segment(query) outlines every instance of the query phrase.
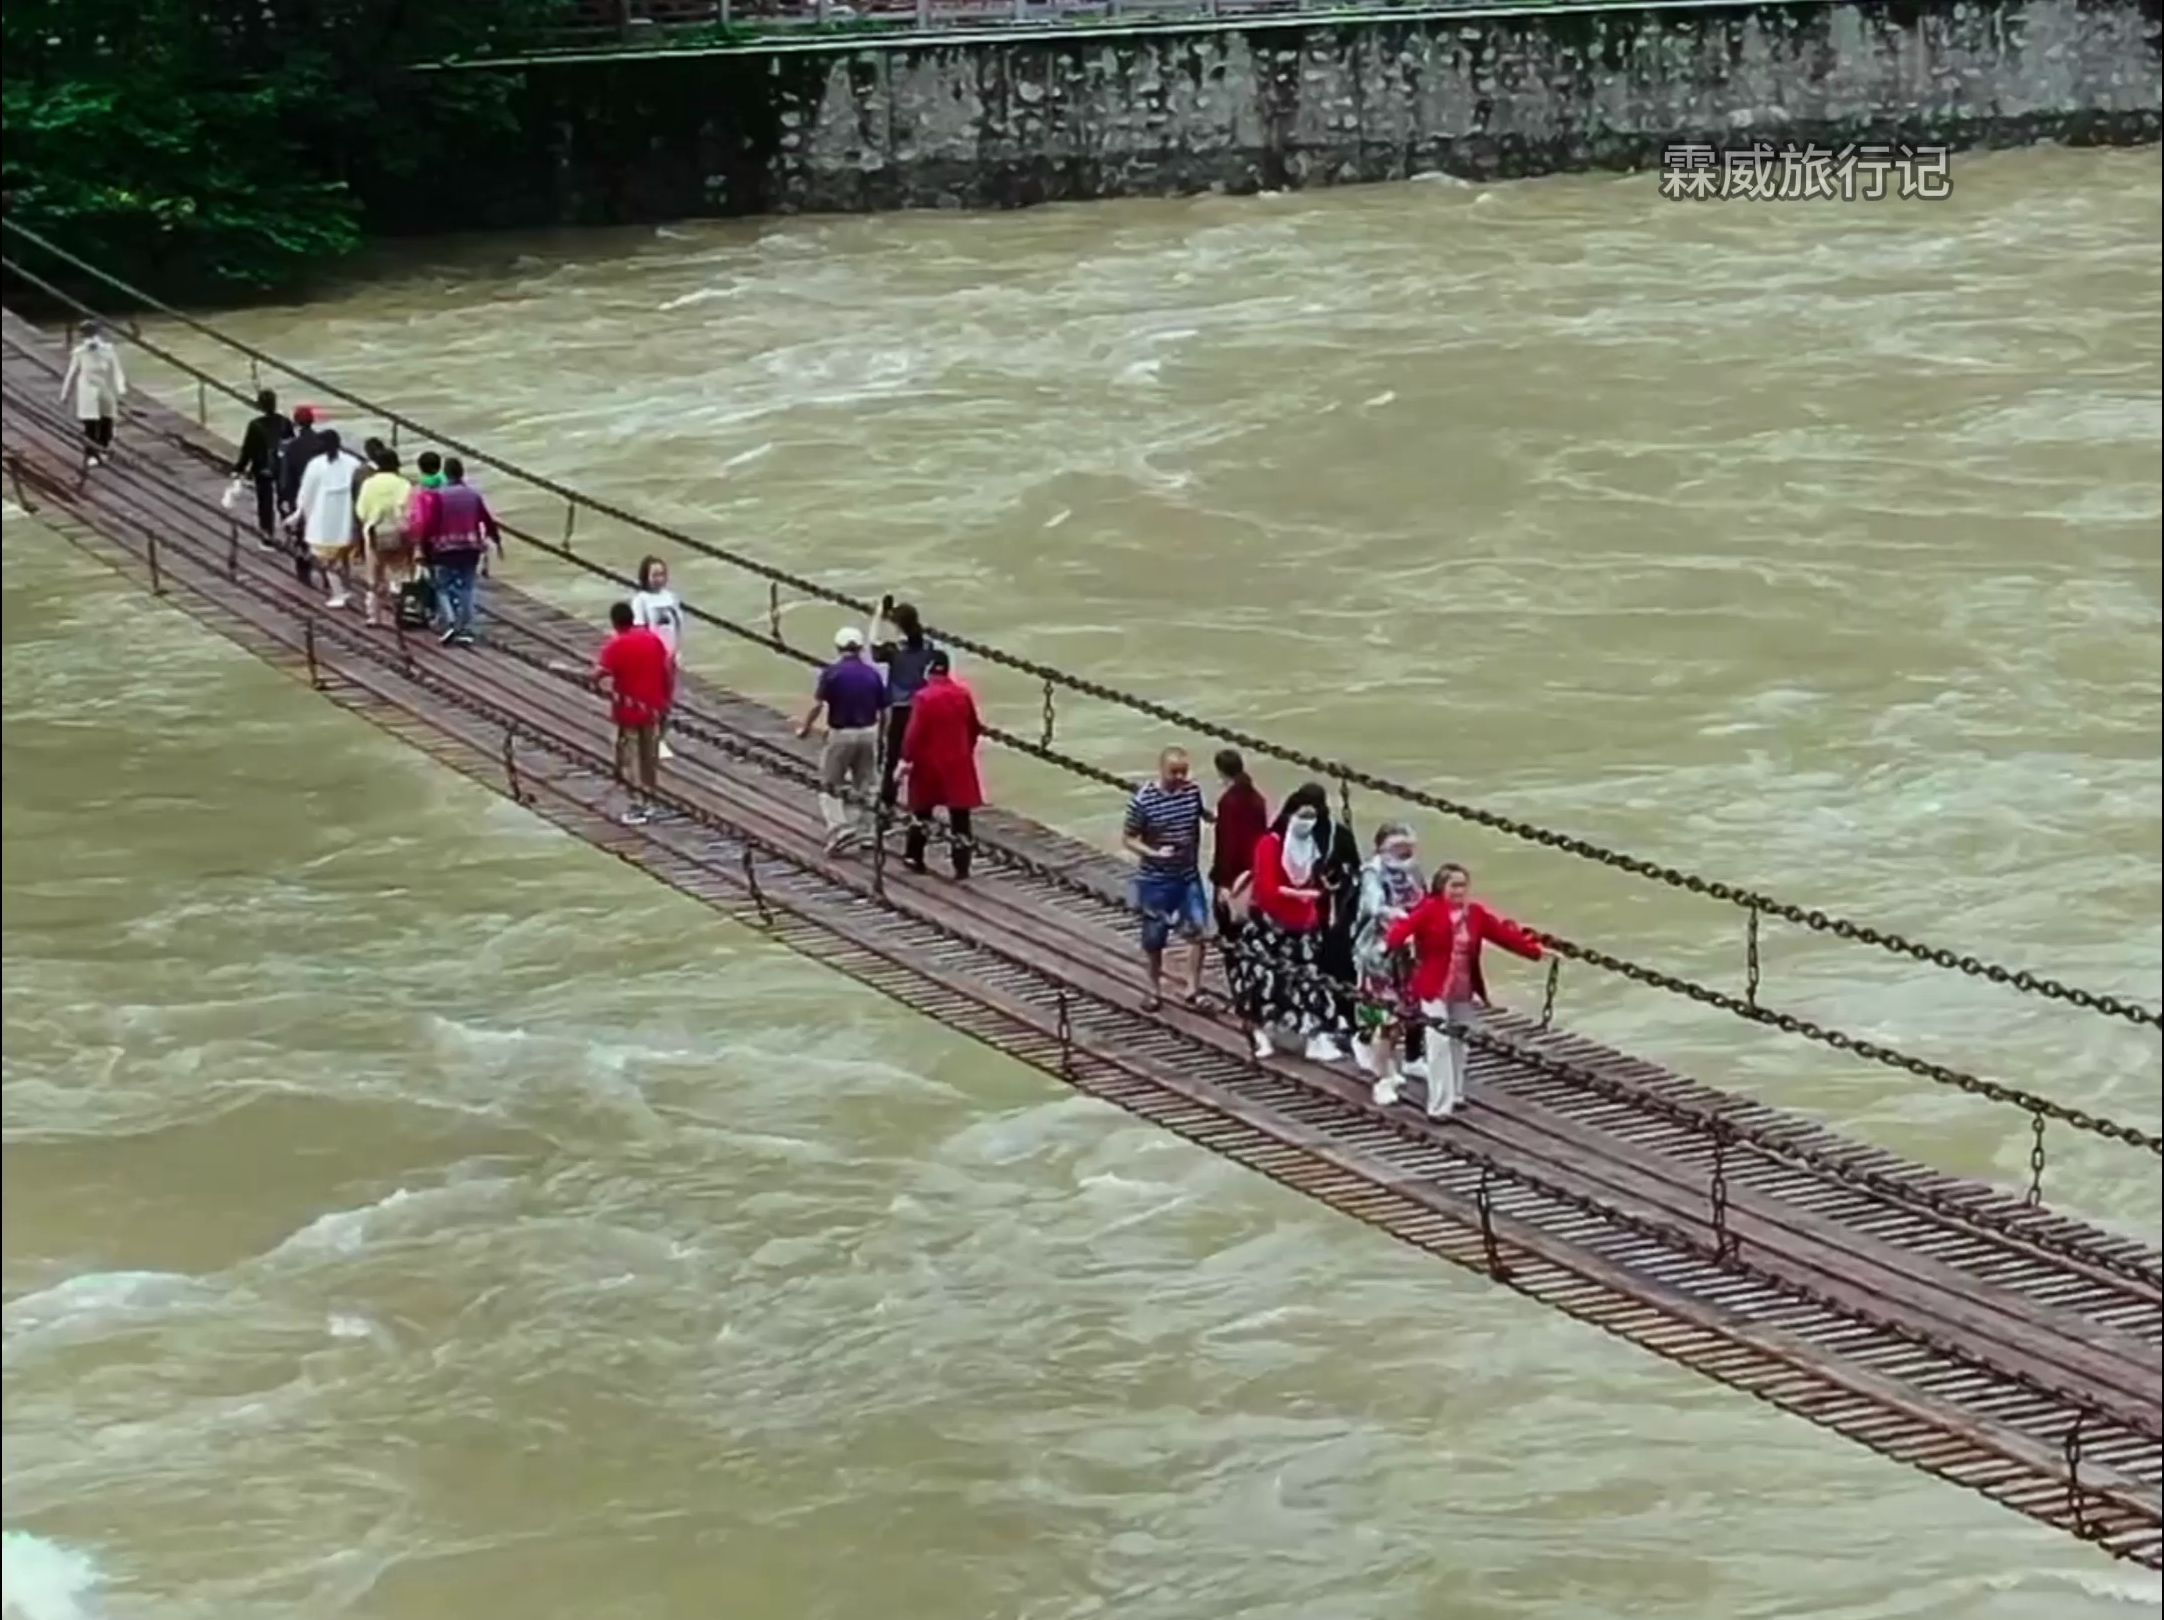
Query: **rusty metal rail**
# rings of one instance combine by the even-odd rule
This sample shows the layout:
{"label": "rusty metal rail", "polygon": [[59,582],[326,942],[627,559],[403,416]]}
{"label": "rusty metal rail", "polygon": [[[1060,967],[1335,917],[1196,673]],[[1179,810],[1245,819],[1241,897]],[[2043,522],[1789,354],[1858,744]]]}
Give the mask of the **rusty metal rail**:
{"label": "rusty metal rail", "polygon": [[[1715,1092],[1528,1019],[1507,1019],[1475,1055],[1476,1105],[1448,1128],[1369,1106],[1362,1081],[1302,1064],[1254,1064],[1235,1029],[1185,1010],[1142,1011],[1116,867],[1082,846],[1012,817],[986,817],[987,869],[967,889],[825,856],[801,750],[772,712],[693,680],[677,730],[666,821],[636,830],[608,820],[613,770],[606,715],[564,666],[587,649],[583,626],[499,584],[490,592],[490,650],[448,653],[334,616],[199,489],[128,444],[91,472],[42,384],[51,348],[10,319],[4,441],[10,489],[45,523],[339,703],[580,836],[791,945],[1017,1057],[1415,1244],[1865,1444],[2153,1567],[2162,1563],[2158,1252],[1976,1186],[1903,1165],[1808,1124]],[[165,445],[217,449],[201,430],[155,407],[138,422]]]}

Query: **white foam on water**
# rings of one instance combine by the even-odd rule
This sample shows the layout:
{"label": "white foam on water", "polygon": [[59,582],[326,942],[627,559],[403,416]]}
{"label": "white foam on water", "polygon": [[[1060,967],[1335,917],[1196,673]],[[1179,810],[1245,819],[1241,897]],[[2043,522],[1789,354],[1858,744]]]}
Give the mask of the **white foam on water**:
{"label": "white foam on water", "polygon": [[80,1329],[121,1315],[162,1310],[203,1299],[206,1290],[196,1279],[181,1274],[152,1271],[111,1271],[80,1274],[12,1301],[0,1316],[0,1343],[10,1361],[29,1344],[60,1332]]}
{"label": "white foam on water", "polygon": [[0,1538],[0,1620],[95,1620],[99,1612],[91,1600],[100,1576],[89,1556],[26,1531],[9,1529]]}
{"label": "white foam on water", "polygon": [[722,287],[709,287],[701,288],[668,300],[658,306],[658,312],[664,313],[695,306],[716,300],[732,298],[740,295],[742,288],[737,285]]}

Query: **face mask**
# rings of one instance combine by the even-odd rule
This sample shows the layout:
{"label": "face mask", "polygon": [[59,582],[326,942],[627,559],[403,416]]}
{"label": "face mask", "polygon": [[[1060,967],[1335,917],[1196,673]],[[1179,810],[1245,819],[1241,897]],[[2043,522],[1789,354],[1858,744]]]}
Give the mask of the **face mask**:
{"label": "face mask", "polygon": [[1394,872],[1403,872],[1413,865],[1414,857],[1410,855],[1386,853],[1382,857],[1382,863],[1385,868]]}
{"label": "face mask", "polygon": [[1311,812],[1301,812],[1294,815],[1289,822],[1289,830],[1304,837],[1311,836],[1318,818]]}

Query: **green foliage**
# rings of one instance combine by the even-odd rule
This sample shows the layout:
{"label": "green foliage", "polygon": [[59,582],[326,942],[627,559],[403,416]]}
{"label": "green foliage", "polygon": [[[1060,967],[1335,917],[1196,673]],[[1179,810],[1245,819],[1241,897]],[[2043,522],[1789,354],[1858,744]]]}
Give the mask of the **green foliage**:
{"label": "green foliage", "polygon": [[401,71],[402,63],[519,47],[564,9],[564,0],[259,0],[9,0],[0,10],[0,180],[10,216],[116,268],[172,288],[270,289],[294,283],[359,245],[370,188],[418,179],[454,159],[458,142],[505,126],[511,84],[497,75],[435,75],[423,86]]}

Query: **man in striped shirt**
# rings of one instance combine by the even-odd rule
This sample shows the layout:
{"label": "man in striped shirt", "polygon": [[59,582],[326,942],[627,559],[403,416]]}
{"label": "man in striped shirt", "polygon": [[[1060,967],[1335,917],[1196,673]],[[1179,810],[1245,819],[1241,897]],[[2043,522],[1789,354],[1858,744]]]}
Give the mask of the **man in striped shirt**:
{"label": "man in striped shirt", "polygon": [[1204,817],[1203,792],[1190,779],[1190,763],[1185,751],[1174,746],[1161,753],[1157,778],[1141,787],[1129,804],[1123,830],[1123,844],[1139,858],[1139,869],[1134,891],[1135,906],[1142,913],[1141,940],[1147,966],[1148,988],[1145,1011],[1161,1007],[1163,951],[1176,930],[1187,943],[1187,970],[1182,997],[1191,1004],[1199,1002],[1209,906],[1199,870],[1200,827]]}

